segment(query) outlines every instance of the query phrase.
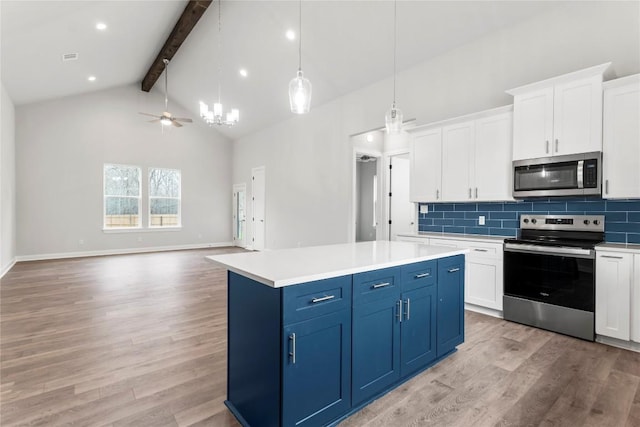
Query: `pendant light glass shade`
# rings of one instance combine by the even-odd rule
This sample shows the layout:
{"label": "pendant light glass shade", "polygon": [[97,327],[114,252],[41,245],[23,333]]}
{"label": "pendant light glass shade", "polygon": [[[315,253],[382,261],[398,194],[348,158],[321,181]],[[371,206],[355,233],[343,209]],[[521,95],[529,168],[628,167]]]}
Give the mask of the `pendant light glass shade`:
{"label": "pendant light glass shade", "polygon": [[312,86],[309,80],[304,77],[302,70],[298,70],[297,76],[290,81],[289,86],[289,93],[290,107],[292,112],[298,114],[304,114],[309,112],[312,90]]}
{"label": "pendant light glass shade", "polygon": [[395,101],[387,112],[385,116],[385,126],[387,133],[392,134],[398,134],[402,131],[403,115],[402,111],[395,106]]}

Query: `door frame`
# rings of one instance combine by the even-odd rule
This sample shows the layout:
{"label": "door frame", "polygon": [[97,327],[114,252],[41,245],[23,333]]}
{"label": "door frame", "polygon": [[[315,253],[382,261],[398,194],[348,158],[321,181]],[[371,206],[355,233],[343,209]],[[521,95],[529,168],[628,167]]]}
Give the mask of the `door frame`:
{"label": "door frame", "polygon": [[252,185],[251,192],[251,215],[252,219],[251,226],[251,237],[252,237],[250,245],[249,244],[247,248],[252,250],[256,250],[254,244],[256,234],[255,225],[255,203],[254,196],[255,192],[254,181],[255,172],[262,170],[264,177],[264,215],[263,240],[263,246],[262,251],[266,246],[266,170],[265,166],[259,166],[251,169],[251,179]]}
{"label": "door frame", "polygon": [[[233,184],[232,189],[232,204],[233,202],[232,211],[232,239],[234,246],[245,248],[247,247],[247,233],[248,229],[246,221],[247,215],[247,205],[246,201],[247,197],[246,183],[241,183],[237,184]],[[244,191],[245,204],[244,202],[245,212],[245,220],[244,232],[243,237],[241,241],[236,241],[237,230],[236,223],[237,207],[236,196],[240,191]]]}
{"label": "door frame", "polygon": [[364,154],[377,158],[376,173],[378,177],[377,200],[379,200],[376,215],[377,220],[376,233],[376,240],[387,240],[382,238],[383,234],[382,228],[385,216],[383,192],[383,188],[385,184],[384,174],[382,166],[384,154],[381,151],[370,149],[354,147],[352,155],[352,189],[351,230],[350,242],[356,242],[357,229],[356,225],[357,219],[357,197],[358,193],[357,188],[357,154]]}
{"label": "door frame", "polygon": [[[392,157],[406,154],[411,155],[411,151],[410,148],[400,148],[402,149],[393,150],[383,153],[384,169],[384,193],[385,197],[383,199],[384,206],[382,218],[383,220],[383,224],[382,233],[386,236],[386,240],[390,240],[391,236],[391,228],[389,225],[389,221],[391,219],[391,204],[388,196],[391,190],[391,185],[392,173],[389,174]],[[414,203],[413,215],[414,221],[414,227],[413,231],[417,233],[417,204]]]}

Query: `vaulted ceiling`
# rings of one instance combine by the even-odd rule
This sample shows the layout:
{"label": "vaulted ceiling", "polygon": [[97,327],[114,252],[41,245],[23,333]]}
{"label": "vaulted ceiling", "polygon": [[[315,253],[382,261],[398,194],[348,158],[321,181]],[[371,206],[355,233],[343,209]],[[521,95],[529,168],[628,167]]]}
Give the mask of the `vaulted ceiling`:
{"label": "vaulted ceiling", "polygon": [[[2,0],[0,4],[1,28],[2,82],[15,103],[19,105],[123,85],[140,83],[186,5],[185,1],[20,1]],[[288,40],[284,34],[289,28],[298,33],[298,1],[251,1],[227,0],[222,2],[222,49],[218,50],[218,3],[211,4],[170,64],[169,99],[184,106],[197,118],[199,100],[211,103],[217,99],[219,81],[223,106],[240,108],[241,120],[235,127],[218,129],[234,139],[263,128],[290,117],[287,90],[288,81],[296,75],[298,57],[298,40]],[[319,1],[303,0],[302,5],[302,68],[313,85],[312,108],[350,92],[391,76],[393,71],[393,2],[380,0],[360,1]],[[398,1],[398,70],[402,70],[491,32],[496,31],[557,7],[559,2],[518,1]],[[62,62],[61,56],[66,53],[79,53],[78,61]],[[103,32],[95,29],[96,22],[104,22],[108,27]],[[239,76],[239,68],[247,69],[248,77]],[[94,82],[87,81],[89,75],[97,76]],[[156,84],[155,90],[162,90],[162,85]]]}

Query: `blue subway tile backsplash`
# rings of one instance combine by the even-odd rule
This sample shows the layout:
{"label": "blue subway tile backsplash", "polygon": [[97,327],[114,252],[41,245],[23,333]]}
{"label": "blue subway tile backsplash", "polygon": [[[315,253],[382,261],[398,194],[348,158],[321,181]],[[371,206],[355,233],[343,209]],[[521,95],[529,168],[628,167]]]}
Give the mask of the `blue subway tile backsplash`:
{"label": "blue subway tile backsplash", "polygon": [[[514,237],[518,234],[520,214],[599,215],[605,215],[605,240],[608,242],[640,244],[640,199],[616,200],[607,200],[586,197],[580,198],[567,198],[537,199],[532,201],[479,203],[428,203],[428,213],[419,215],[419,231],[490,235]],[[478,216],[485,216],[485,225],[479,225]]]}

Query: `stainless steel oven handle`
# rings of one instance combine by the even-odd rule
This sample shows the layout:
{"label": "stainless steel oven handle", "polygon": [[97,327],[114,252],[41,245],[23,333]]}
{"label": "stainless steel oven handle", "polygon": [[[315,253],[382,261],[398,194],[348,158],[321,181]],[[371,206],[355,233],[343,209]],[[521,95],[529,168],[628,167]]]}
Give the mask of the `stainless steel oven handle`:
{"label": "stainless steel oven handle", "polygon": [[595,251],[587,249],[577,248],[553,247],[523,244],[519,244],[505,243],[505,252],[516,252],[538,254],[544,254],[573,257],[578,258],[595,258]]}

